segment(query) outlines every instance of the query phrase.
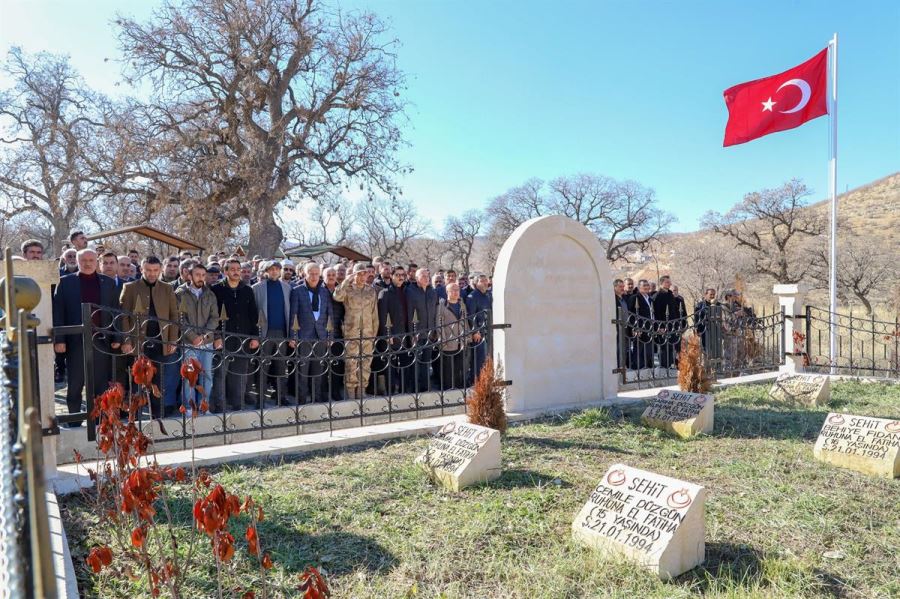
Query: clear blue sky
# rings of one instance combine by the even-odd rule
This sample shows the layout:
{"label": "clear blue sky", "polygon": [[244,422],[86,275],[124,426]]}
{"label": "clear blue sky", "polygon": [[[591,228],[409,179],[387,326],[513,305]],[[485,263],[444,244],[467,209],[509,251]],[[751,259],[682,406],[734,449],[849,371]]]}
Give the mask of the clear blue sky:
{"label": "clear blue sky", "polygon": [[[679,216],[678,230],[693,230],[706,209],[725,209],[751,190],[776,185],[794,176],[804,180],[821,200],[827,194],[828,118],[729,149],[721,146],[726,114],[721,91],[734,84],[779,72],[807,59],[824,47],[834,31],[839,32],[839,189],[858,186],[900,169],[900,2],[602,2],[343,0],[343,8],[368,7],[387,19],[400,42],[399,64],[409,75],[410,124],[403,159],[416,169],[403,183],[404,191],[437,226],[449,214],[484,205],[488,199],[531,177],[551,178],[565,173],[590,172],[636,180],[656,190],[661,206]],[[45,50],[70,54],[73,62],[91,84],[116,94],[117,66],[103,58],[118,56],[109,20],[118,9],[135,16],[148,15],[155,2],[0,0],[0,50],[18,44],[30,51]]]}

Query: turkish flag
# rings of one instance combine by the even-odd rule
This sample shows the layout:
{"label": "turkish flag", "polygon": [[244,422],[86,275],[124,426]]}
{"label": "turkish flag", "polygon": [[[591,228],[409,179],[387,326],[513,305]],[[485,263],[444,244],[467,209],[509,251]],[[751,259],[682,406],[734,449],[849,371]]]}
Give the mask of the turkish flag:
{"label": "turkish flag", "polygon": [[724,91],[724,98],[729,114],[723,146],[729,146],[744,143],[771,133],[795,128],[808,121],[828,113],[827,100],[827,82],[828,52],[826,48],[807,61],[782,73],[736,85]]}

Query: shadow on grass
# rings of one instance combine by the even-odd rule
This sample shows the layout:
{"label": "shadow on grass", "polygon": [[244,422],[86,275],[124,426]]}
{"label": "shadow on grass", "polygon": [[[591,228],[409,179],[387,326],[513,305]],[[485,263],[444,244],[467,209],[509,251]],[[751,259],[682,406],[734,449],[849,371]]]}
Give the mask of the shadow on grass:
{"label": "shadow on grass", "polygon": [[[534,437],[518,436],[505,439],[504,443],[507,447],[516,446],[530,446],[547,449],[570,449],[574,448],[590,450],[605,451],[614,453],[630,455],[635,453],[612,446],[585,440],[563,440],[544,437]],[[603,430],[600,428],[596,428],[598,432]]]}
{"label": "shadow on grass", "polygon": [[737,404],[726,403],[715,406],[715,425],[713,436],[736,438],[764,438],[780,440],[802,439],[807,440],[816,440],[828,411],[816,411],[812,409],[785,409],[783,404],[778,407],[783,409],[774,409],[760,406],[755,409]]}
{"label": "shadow on grass", "polygon": [[[767,575],[763,564],[767,556],[761,551],[743,544],[721,543],[706,543],[706,556],[703,564],[676,578],[673,583],[689,587],[691,591],[704,595],[708,593],[731,588],[759,588],[764,589],[768,586]],[[842,598],[848,596],[845,584],[835,576],[823,570],[817,568],[810,571],[818,583],[818,594],[829,597]]]}
{"label": "shadow on grass", "polygon": [[538,487],[555,486],[562,488],[570,488],[571,484],[557,477],[550,476],[528,469],[505,469],[500,477],[486,484],[486,486],[495,489],[534,488]]}

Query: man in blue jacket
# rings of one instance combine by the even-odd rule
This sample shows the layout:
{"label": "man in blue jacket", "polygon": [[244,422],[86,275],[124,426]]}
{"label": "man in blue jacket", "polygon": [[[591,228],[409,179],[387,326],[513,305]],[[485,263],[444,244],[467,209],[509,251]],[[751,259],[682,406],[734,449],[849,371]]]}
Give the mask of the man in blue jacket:
{"label": "man in blue jacket", "polygon": [[290,320],[292,328],[291,336],[297,343],[298,397],[301,404],[328,400],[330,389],[323,389],[323,381],[331,377],[326,377],[330,335],[328,328],[330,323],[333,331],[333,319],[331,294],[321,279],[321,270],[318,264],[310,262],[303,267],[304,281],[291,291],[290,310]]}
{"label": "man in blue jacket", "polygon": [[466,299],[466,306],[469,318],[473,319],[474,369],[472,377],[477,378],[487,357],[488,314],[492,309],[492,299],[489,292],[490,280],[486,274],[477,274],[474,278],[474,287]]}

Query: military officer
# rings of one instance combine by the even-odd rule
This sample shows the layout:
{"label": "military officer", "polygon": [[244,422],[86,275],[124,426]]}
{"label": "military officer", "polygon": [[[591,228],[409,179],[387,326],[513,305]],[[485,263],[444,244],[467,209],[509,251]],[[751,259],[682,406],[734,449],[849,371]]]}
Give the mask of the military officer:
{"label": "military officer", "polygon": [[362,399],[369,376],[374,347],[374,339],[378,330],[377,289],[366,283],[367,269],[364,264],[356,264],[351,273],[334,292],[333,299],[343,304],[345,309],[343,327],[345,366],[345,385],[348,399]]}

